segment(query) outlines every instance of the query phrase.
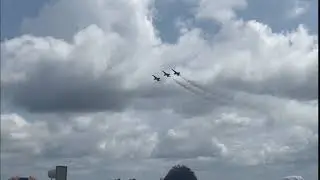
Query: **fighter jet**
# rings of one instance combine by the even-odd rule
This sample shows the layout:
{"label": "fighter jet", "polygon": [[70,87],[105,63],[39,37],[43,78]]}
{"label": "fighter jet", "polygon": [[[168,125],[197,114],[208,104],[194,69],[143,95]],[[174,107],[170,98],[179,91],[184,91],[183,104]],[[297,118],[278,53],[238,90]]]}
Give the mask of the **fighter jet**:
{"label": "fighter jet", "polygon": [[170,74],[165,72],[166,71],[162,71],[164,74],[164,76],[170,77]]}
{"label": "fighter jet", "polygon": [[180,72],[178,72],[173,69],[171,70],[174,71],[174,75],[180,76]]}
{"label": "fighter jet", "polygon": [[155,81],[160,81],[160,78],[153,75],[151,76],[153,76]]}

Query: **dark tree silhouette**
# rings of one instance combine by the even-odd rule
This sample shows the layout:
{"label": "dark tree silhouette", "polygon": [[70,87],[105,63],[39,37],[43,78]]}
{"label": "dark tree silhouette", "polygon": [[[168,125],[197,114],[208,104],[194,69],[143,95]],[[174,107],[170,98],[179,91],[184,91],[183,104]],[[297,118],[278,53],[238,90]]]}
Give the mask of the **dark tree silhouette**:
{"label": "dark tree silhouette", "polygon": [[176,165],[171,168],[165,177],[164,180],[197,180],[197,179],[193,171],[189,168],[183,165]]}

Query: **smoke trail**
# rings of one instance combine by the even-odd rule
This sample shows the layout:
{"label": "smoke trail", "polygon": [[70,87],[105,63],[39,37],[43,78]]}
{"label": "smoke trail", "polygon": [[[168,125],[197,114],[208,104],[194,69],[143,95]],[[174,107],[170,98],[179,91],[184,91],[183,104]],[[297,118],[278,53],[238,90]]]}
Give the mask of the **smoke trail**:
{"label": "smoke trail", "polygon": [[181,76],[182,79],[192,86],[202,91],[208,95],[216,97],[219,96],[219,97],[223,95],[226,95],[228,93],[232,93],[231,91],[224,88],[215,88],[216,91],[220,92],[220,95],[216,94],[214,94],[207,89],[205,88],[201,85],[194,81],[193,81]]}
{"label": "smoke trail", "polygon": [[184,84],[173,78],[173,79],[178,85],[191,92],[195,94],[199,95],[199,92],[194,89],[191,88]]}
{"label": "smoke trail", "polygon": [[199,90],[202,95],[207,97],[208,98],[212,100],[219,101],[221,103],[230,103],[230,99],[231,100],[233,99],[233,95],[231,95],[229,91],[221,89],[215,89],[219,92],[218,94],[208,91],[209,90],[205,88],[196,82],[188,79],[184,77],[180,76],[183,80],[195,89]]}
{"label": "smoke trail", "polygon": [[[197,91],[197,95],[198,94],[202,95],[202,97],[206,96],[206,100],[213,100],[223,104],[227,104],[234,103],[235,100],[237,105],[241,104],[241,106],[245,106],[250,109],[254,109],[268,114],[270,113],[264,110],[269,108],[262,108],[256,104],[260,104],[266,106],[270,106],[269,102],[265,102],[264,97],[260,95],[258,99],[259,100],[255,100],[258,96],[258,95],[252,95],[242,91],[236,91],[232,89],[225,87],[216,87],[214,91],[215,92],[210,92],[210,91],[199,84],[198,83],[181,76],[180,77],[189,85],[183,85],[194,91]],[[256,96],[257,96],[256,98],[252,98]]]}
{"label": "smoke trail", "polygon": [[201,96],[204,100],[208,100],[211,101],[216,99],[211,98],[213,97],[208,96],[205,94],[204,94],[196,89],[192,89],[194,88],[187,86],[189,85],[184,84],[173,78],[173,79],[178,85],[192,93],[196,95],[197,95]]}
{"label": "smoke trail", "polygon": [[206,89],[197,83],[193,81],[188,79],[181,76],[182,79],[187,83],[197,89],[201,91],[203,91],[201,92],[207,96],[210,96],[211,98],[220,99],[221,97],[222,96],[216,97],[218,96],[210,92]]}
{"label": "smoke trail", "polygon": [[193,81],[187,79],[182,76],[181,77],[181,78],[191,85],[206,93],[208,93],[208,91],[200,85]]}

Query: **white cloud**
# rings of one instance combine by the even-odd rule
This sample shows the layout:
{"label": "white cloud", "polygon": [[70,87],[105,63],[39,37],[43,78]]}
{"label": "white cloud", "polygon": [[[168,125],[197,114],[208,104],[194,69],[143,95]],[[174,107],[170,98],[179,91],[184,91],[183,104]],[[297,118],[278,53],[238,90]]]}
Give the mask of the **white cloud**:
{"label": "white cloud", "polygon": [[286,177],[282,178],[285,180],[305,180],[300,176],[288,176]]}
{"label": "white cloud", "polygon": [[83,0],[79,1],[75,0],[70,1],[60,0],[60,1],[46,5],[39,13],[38,17],[25,20],[22,26],[23,32],[39,35],[70,38],[78,31],[92,24],[96,24],[106,32],[111,32],[115,31],[128,39],[141,42],[149,38],[153,38],[153,28],[150,19],[150,12],[148,8],[153,2],[149,0],[142,0],[136,1],[132,0],[128,1],[120,0],[122,1],[94,1],[90,2]]}
{"label": "white cloud", "polygon": [[[23,32],[35,35],[25,35],[1,42],[1,86],[6,103],[11,102],[14,108],[9,112],[2,112],[1,121],[2,163],[6,168],[0,170],[8,174],[13,172],[9,169],[15,166],[18,170],[30,172],[37,167],[46,168],[71,158],[73,168],[90,176],[100,171],[106,171],[111,174],[122,173],[122,168],[143,176],[147,170],[151,175],[171,166],[171,163],[193,161],[195,166],[205,163],[221,167],[232,167],[236,164],[239,168],[262,167],[269,164],[281,166],[285,172],[287,164],[303,161],[313,165],[318,142],[318,114],[317,85],[318,61],[318,46],[317,35],[311,35],[303,25],[290,32],[274,33],[270,27],[254,20],[246,21],[237,18],[234,9],[247,7],[245,1],[229,1],[224,3],[213,1],[199,1],[198,18],[210,18],[222,22],[220,30],[211,41],[204,38],[202,29],[189,27],[179,38],[177,44],[166,44],[160,41],[150,15],[153,1],[67,1],[61,0],[42,9],[37,18],[26,20],[23,25]],[[172,81],[161,77],[163,81],[157,84],[152,82],[151,74],[161,75],[161,70],[168,70],[171,66],[182,72],[183,77],[204,87],[208,98],[202,98],[203,94],[191,95]],[[215,171],[208,166],[198,169],[201,177],[206,174],[204,179],[208,179]],[[22,167],[33,159],[40,160],[27,168]],[[28,110],[34,113],[23,112],[17,107]],[[133,164],[137,165],[136,169],[132,169]],[[187,82],[180,78],[180,82]]]}
{"label": "white cloud", "polygon": [[[39,121],[29,122],[19,116],[14,114],[10,115],[5,114],[1,115],[2,127],[1,131],[3,136],[10,138],[8,142],[3,144],[3,154],[12,153],[11,149],[20,143],[20,148],[25,146],[33,147],[35,156],[58,158],[73,158],[91,156],[97,153],[103,157],[110,158],[131,158],[148,157],[154,145],[157,141],[157,133],[149,131],[150,127],[140,122],[139,119],[133,119],[129,116],[125,114],[107,114],[103,113],[93,115],[79,116],[71,119],[63,125],[59,123],[56,131],[52,132],[48,127],[48,123],[44,121]],[[86,142],[85,146],[79,142]],[[21,148],[19,152],[25,152]]]}
{"label": "white cloud", "polygon": [[287,17],[290,18],[296,18],[303,15],[304,14],[308,11],[310,4],[310,2],[305,0],[294,0],[292,4],[292,8],[291,9],[287,11]]}
{"label": "white cloud", "polygon": [[236,18],[235,10],[244,9],[247,5],[247,1],[243,0],[228,0],[224,1],[212,0],[200,0],[199,3],[199,7],[197,15],[198,18],[211,18],[220,22],[223,22]]}

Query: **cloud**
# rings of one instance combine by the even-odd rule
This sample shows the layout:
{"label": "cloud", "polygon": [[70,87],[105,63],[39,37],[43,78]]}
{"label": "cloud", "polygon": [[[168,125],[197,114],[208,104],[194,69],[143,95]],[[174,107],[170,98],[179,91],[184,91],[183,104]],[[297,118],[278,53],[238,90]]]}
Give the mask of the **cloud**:
{"label": "cloud", "polygon": [[247,2],[244,0],[237,1],[233,0],[221,1],[200,0],[199,3],[199,7],[197,15],[198,18],[211,18],[220,22],[229,21],[227,20],[233,19],[236,17],[235,10],[242,9],[243,9],[247,6]]}
{"label": "cloud", "polygon": [[[88,2],[84,0],[78,1],[74,0],[70,1],[61,0],[54,3],[49,3],[40,10],[38,17],[25,19],[22,25],[22,32],[29,34],[29,33],[40,36],[51,36],[70,40],[76,32],[94,23],[106,32],[115,31],[126,37],[126,39],[143,41],[138,34],[145,39],[148,37],[152,38],[152,26],[148,20],[151,14],[149,6],[152,6],[152,1],[148,0],[136,1],[125,1],[123,0],[115,2],[111,1],[98,1]],[[74,7],[76,3],[77,8]]]}
{"label": "cloud", "polygon": [[[172,164],[181,163],[191,164],[202,179],[208,179],[214,176],[229,179],[238,177],[274,179],[299,171],[303,177],[315,177],[311,173],[316,165],[318,142],[318,102],[317,98],[318,48],[318,35],[311,35],[306,27],[302,25],[291,31],[275,32],[267,25],[255,20],[243,20],[237,17],[235,9],[246,8],[247,1],[232,1],[221,3],[214,1],[188,1],[197,11],[193,15],[196,22],[204,19],[219,24],[219,30],[209,39],[205,38],[207,31],[201,27],[196,27],[181,20],[183,25],[176,43],[166,43],[159,37],[152,18],[154,11],[154,1],[70,1],[60,0],[43,8],[35,18],[25,20],[22,26],[23,35],[1,42],[1,105],[10,106],[10,110],[6,109],[1,114],[1,161],[5,165],[1,172],[12,173],[12,167],[22,172],[45,171],[57,164],[69,162],[73,175],[80,178],[105,177],[105,173],[123,178],[141,177],[150,178],[165,172]],[[174,68],[181,72],[183,78],[175,77],[189,87],[195,84],[203,89],[197,94],[193,94],[178,86],[172,79],[163,77],[160,71]],[[161,76],[161,82],[153,82],[152,74]],[[35,163],[26,167],[31,160]]]}
{"label": "cloud", "polygon": [[304,179],[300,176],[288,176],[283,178],[285,180],[302,180]]}
{"label": "cloud", "polygon": [[[16,114],[1,114],[1,121],[2,125],[1,130],[2,136],[4,139],[2,152],[4,157],[8,156],[13,153],[25,153],[26,148],[31,149],[26,152],[35,157],[54,159],[59,158],[75,159],[81,157],[85,157],[95,155],[113,159],[122,158],[132,158],[147,157],[157,140],[157,133],[150,131],[150,127],[136,119],[130,118],[130,115],[120,114],[103,114],[86,115],[74,117],[64,122],[64,126],[57,121],[55,130],[49,127],[52,123],[38,120],[29,122]],[[79,143],[80,142],[86,142],[86,145]],[[147,144],[151,144],[149,148]]]}
{"label": "cloud", "polygon": [[[130,93],[120,89],[120,84],[121,75],[115,77],[108,68],[114,62],[106,61],[104,53],[108,53],[102,50],[103,47],[93,42],[99,38],[104,45],[103,39],[107,38],[99,28],[94,25],[75,36],[75,44],[69,44],[64,41],[51,38],[39,38],[31,36],[24,36],[7,42],[2,45],[3,58],[2,63],[4,67],[1,79],[5,93],[12,96],[14,103],[26,107],[29,111],[39,112],[90,111],[110,109],[122,109],[129,100]],[[111,34],[109,38],[114,39],[118,37]],[[94,34],[91,38],[89,34]],[[108,43],[112,43],[111,39]]]}
{"label": "cloud", "polygon": [[[155,158],[176,159],[191,159],[199,157],[210,157],[221,156],[227,152],[226,147],[216,139],[214,138],[207,137],[205,133],[200,133],[191,129],[186,131],[177,129],[170,129],[167,133],[162,139],[155,150],[154,149],[153,155]],[[193,137],[191,139],[191,133]]]}
{"label": "cloud", "polygon": [[[239,114],[234,114],[230,108],[228,113],[220,113],[214,112],[204,117],[188,119],[184,120],[181,125],[169,130],[156,149],[154,156],[164,158],[177,158],[181,156],[191,159],[201,157],[216,158],[224,161],[231,161],[238,164],[246,163],[251,164],[270,163],[292,161],[295,153],[309,148],[317,143],[317,134],[316,130],[311,130],[307,122],[294,123],[294,125],[290,125],[289,119],[292,120],[287,113],[284,117],[284,121],[277,119],[272,128],[266,129],[270,117],[265,117],[261,114],[248,114],[248,112],[238,109]],[[280,116],[276,112],[272,112],[276,116]],[[316,152],[316,148],[310,151]],[[312,124],[317,122],[312,120]],[[167,149],[169,146],[174,148]],[[316,119],[315,117],[311,119]]]}
{"label": "cloud", "polygon": [[293,6],[291,10],[287,11],[287,14],[288,18],[296,18],[303,15],[304,14],[308,11],[310,4],[310,2],[305,0],[296,0],[292,2]]}

